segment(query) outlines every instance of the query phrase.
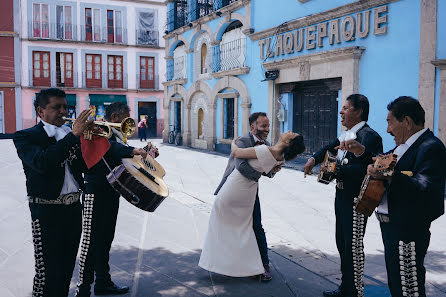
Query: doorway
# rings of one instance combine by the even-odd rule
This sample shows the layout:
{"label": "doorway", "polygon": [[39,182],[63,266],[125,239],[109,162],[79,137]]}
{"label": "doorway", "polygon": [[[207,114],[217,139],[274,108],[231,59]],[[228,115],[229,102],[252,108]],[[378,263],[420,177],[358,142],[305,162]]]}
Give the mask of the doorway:
{"label": "doorway", "polygon": [[327,145],[337,137],[338,91],[340,88],[340,83],[336,82],[331,81],[320,81],[308,82],[296,85],[293,91],[293,131],[302,134],[305,140],[305,144],[306,148],[305,153],[312,154],[324,146]]}
{"label": "doorway", "polygon": [[138,102],[138,120],[140,120],[146,116],[148,116],[147,125],[148,126],[147,131],[147,137],[149,138],[153,138],[157,137],[157,103],[155,102]]}

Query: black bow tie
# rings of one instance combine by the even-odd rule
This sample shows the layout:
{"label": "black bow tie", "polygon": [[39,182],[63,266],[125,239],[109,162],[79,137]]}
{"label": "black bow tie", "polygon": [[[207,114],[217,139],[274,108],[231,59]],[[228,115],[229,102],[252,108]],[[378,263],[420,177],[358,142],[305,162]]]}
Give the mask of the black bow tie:
{"label": "black bow tie", "polygon": [[265,142],[263,141],[256,141],[255,146],[265,144]]}

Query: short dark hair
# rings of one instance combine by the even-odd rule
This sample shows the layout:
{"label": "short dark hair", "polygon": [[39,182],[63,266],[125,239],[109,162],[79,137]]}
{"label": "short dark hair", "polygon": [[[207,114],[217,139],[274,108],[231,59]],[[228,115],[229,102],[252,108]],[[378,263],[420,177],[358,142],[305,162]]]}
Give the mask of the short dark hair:
{"label": "short dark hair", "polygon": [[252,113],[249,118],[249,125],[253,124],[256,120],[257,122],[258,117],[263,116],[263,117],[267,117],[267,114],[264,112],[254,112],[256,113]]}
{"label": "short dark hair", "polygon": [[115,102],[111,104],[107,106],[106,105],[105,112],[105,117],[104,115],[105,120],[110,121],[111,121],[112,114],[119,114],[128,113],[131,111],[130,110],[127,104],[123,102]]}
{"label": "short dark hair", "polygon": [[387,109],[392,112],[393,116],[400,122],[403,121],[404,117],[407,116],[413,120],[416,125],[424,125],[425,121],[425,112],[418,100],[414,99],[413,97],[407,96],[401,96],[391,102],[387,105]]}
{"label": "short dark hair", "polygon": [[361,119],[362,121],[366,121],[368,120],[369,110],[369,102],[368,98],[364,95],[360,94],[350,94],[352,95],[348,96],[346,100],[350,101],[355,110],[361,109],[362,110]]}
{"label": "short dark hair", "polygon": [[35,100],[34,101],[34,107],[37,114],[37,109],[40,105],[41,108],[46,108],[49,102],[50,98],[54,97],[65,98],[66,96],[65,92],[63,90],[56,88],[47,88],[49,89],[44,89],[39,92],[36,96]]}
{"label": "short dark hair", "polygon": [[290,145],[286,147],[283,151],[284,157],[286,161],[292,160],[296,158],[299,154],[302,154],[305,150],[304,140],[302,135],[298,135],[290,141]]}

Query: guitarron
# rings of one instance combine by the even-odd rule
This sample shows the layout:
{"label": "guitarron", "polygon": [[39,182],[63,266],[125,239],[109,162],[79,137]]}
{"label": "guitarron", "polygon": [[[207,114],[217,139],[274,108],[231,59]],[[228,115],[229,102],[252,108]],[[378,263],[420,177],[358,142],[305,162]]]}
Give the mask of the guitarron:
{"label": "guitarron", "polygon": [[108,181],[112,186],[116,190],[129,202],[139,208],[145,211],[152,212],[162,203],[169,193],[168,188],[163,179],[165,172],[164,168],[152,157],[151,150],[156,148],[153,146],[143,148],[148,152],[147,157],[135,156],[132,158],[122,159],[122,164],[113,169],[107,176]]}
{"label": "guitarron", "polygon": [[[359,195],[354,199],[355,203],[355,210],[360,213],[369,216],[372,214],[375,209],[380,203],[384,194],[385,190],[384,182],[381,180],[373,179],[368,173],[364,178],[361,187]],[[386,176],[392,176],[394,172],[394,168],[396,164],[397,159],[397,155],[392,153],[385,155],[379,155],[374,163],[374,167],[381,173]]]}

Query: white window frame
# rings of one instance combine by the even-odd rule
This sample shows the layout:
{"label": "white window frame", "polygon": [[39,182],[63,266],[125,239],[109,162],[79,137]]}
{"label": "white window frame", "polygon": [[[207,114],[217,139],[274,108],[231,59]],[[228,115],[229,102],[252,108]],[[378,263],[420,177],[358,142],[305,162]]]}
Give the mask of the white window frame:
{"label": "white window frame", "polygon": [[2,91],[0,91],[0,112],[1,122],[0,129],[0,133],[5,133],[5,126],[4,109],[4,92]]}
{"label": "white window frame", "polygon": [[[57,32],[59,24],[58,21],[57,16],[57,9],[58,7],[62,7],[62,23],[61,25],[63,26],[62,35],[62,39],[67,40],[73,40],[74,38],[74,33],[75,27],[73,24],[73,19],[74,21],[73,14],[73,7],[69,5],[56,5],[56,37],[59,38],[59,36],[57,36]],[[66,8],[70,8],[71,10],[71,24],[70,23],[71,27],[71,38],[68,39],[66,36],[66,25],[68,25],[67,23],[66,22]]]}
{"label": "white window frame", "polygon": [[[50,15],[51,13],[49,4],[45,3],[32,3],[32,19],[31,36],[35,38],[42,38],[49,39],[51,35],[50,28]],[[42,7],[44,6],[48,7],[47,8],[48,14],[48,24],[47,22],[48,28],[48,37],[43,37],[43,11]],[[39,32],[40,32],[39,36],[34,36],[34,26],[36,22],[34,19],[35,11],[34,12],[35,6],[36,5],[40,6],[39,7]]]}

